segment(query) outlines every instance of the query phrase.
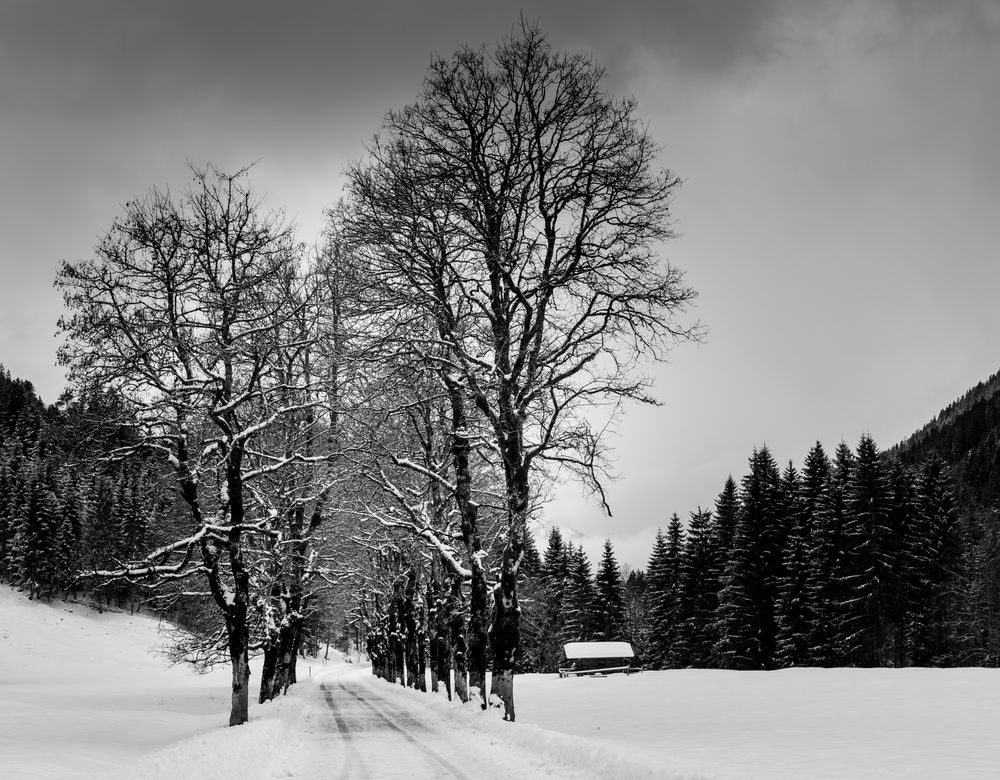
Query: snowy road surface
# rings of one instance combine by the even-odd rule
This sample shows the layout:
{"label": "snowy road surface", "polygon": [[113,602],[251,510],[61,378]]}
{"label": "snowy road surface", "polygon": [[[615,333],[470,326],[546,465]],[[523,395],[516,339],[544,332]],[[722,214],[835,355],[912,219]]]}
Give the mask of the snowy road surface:
{"label": "snowy road surface", "polygon": [[448,758],[457,759],[467,751],[444,733],[431,731],[411,713],[370,691],[360,690],[359,684],[347,685],[341,676],[319,685],[335,722],[342,755],[341,769],[335,775],[344,780],[366,780],[370,778],[437,777],[469,778],[466,774]]}
{"label": "snowy road surface", "polygon": [[[595,778],[608,776],[594,767],[568,765],[537,746],[514,743],[503,732],[510,729],[509,724],[487,722],[501,729],[483,728],[447,716],[449,708],[427,708],[425,698],[371,677],[368,667],[341,666],[318,676],[318,684],[300,692],[301,744],[297,752],[302,761],[287,764],[288,777],[346,780],[377,780],[399,778],[473,778],[485,780],[502,780],[518,778]],[[311,696],[301,696],[311,690]]]}

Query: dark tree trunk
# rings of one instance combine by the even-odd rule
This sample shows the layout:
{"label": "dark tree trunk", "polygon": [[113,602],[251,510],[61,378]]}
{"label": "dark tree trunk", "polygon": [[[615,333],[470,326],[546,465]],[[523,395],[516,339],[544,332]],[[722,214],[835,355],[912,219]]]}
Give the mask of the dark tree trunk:
{"label": "dark tree trunk", "polygon": [[[473,500],[470,462],[471,444],[465,432],[468,428],[465,390],[457,382],[445,377],[452,410],[452,439],[451,446],[456,477],[455,499],[461,516],[461,531],[471,570],[470,614],[468,628],[468,657],[466,658],[464,637],[461,656],[463,673],[462,689],[458,685],[458,652],[456,644],[456,689],[460,691],[464,688],[464,670],[467,664],[469,675],[469,687],[478,689],[483,709],[487,707],[487,693],[485,688],[489,623],[489,609],[487,575],[484,562],[485,555],[478,530],[478,504]],[[442,334],[448,333],[448,325],[443,323]],[[467,702],[467,696],[459,692],[460,698]]]}
{"label": "dark tree trunk", "polygon": [[232,602],[225,602],[226,593],[220,591],[221,598],[227,605],[225,612],[230,660],[232,665],[232,691],[231,710],[229,726],[239,725],[248,722],[249,683],[249,665],[248,660],[249,638],[248,616],[249,586],[249,575],[243,564],[242,554],[238,532],[231,535],[229,547],[230,560],[234,576],[234,590],[232,594]]}
{"label": "dark tree trunk", "polygon": [[224,618],[227,635],[227,642],[232,671],[232,686],[230,726],[240,725],[248,721],[249,693],[249,665],[248,661],[249,639],[248,613],[249,609],[249,575],[243,559],[241,532],[237,529],[232,529],[225,547],[233,577],[233,590],[224,587],[218,570],[219,553],[215,544],[203,540],[201,544],[202,557],[206,566],[208,583],[214,599]]}
{"label": "dark tree trunk", "polygon": [[431,570],[430,581],[427,588],[426,605],[427,616],[426,623],[426,629],[428,640],[431,693],[439,693],[439,673],[440,669],[438,651],[439,625],[439,615],[441,610],[440,585],[438,574],[438,561],[434,559],[431,564]]}
{"label": "dark tree trunk", "polygon": [[261,681],[259,690],[258,703],[263,703],[273,698],[272,688],[272,684],[277,668],[279,650],[275,644],[269,643],[265,645],[263,653],[263,662],[261,672]]}
{"label": "dark tree trunk", "polygon": [[[446,586],[448,574],[444,574],[443,580],[436,576],[432,581],[432,597],[429,618],[431,660],[432,670],[432,691],[437,693],[439,684],[443,681],[450,701],[452,697],[452,687],[450,669],[450,657],[449,596]],[[442,572],[447,571],[442,567],[436,571]]]}
{"label": "dark tree trunk", "polygon": [[452,588],[448,603],[451,644],[453,650],[452,667],[454,671],[454,686],[456,694],[463,703],[469,700],[468,684],[466,679],[467,665],[463,602],[461,590],[461,580],[455,576],[452,581]]}
{"label": "dark tree trunk", "polygon": [[469,689],[478,688],[482,708],[486,710],[487,704],[486,678],[488,665],[487,656],[489,625],[489,611],[488,588],[486,576],[481,555],[473,558],[470,605],[470,615],[468,629],[468,653]]}
{"label": "dark tree trunk", "polygon": [[434,647],[435,664],[437,671],[436,673],[438,680],[443,682],[448,699],[452,700],[452,693],[451,670],[449,662],[449,655],[450,645],[447,635],[447,628],[444,633],[438,633]]}
{"label": "dark tree trunk", "polygon": [[[276,585],[271,595],[271,608],[276,610],[278,619],[273,621],[276,625],[265,649],[265,661],[260,690],[260,701],[270,700],[278,695],[287,692],[288,687],[296,682],[297,659],[303,640],[305,618],[310,599],[305,593],[306,571],[309,539],[321,523],[326,497],[325,492],[318,500],[308,523],[305,519],[305,506],[299,502],[288,512],[289,524],[289,573],[286,585]],[[276,655],[273,664],[267,665],[268,652],[272,652]]]}
{"label": "dark tree trunk", "polygon": [[431,646],[432,650],[430,668],[430,676],[431,692],[435,694],[439,692],[439,683],[438,668],[433,651],[436,641],[436,636],[432,636],[431,641]]}
{"label": "dark tree trunk", "polygon": [[402,607],[400,589],[397,583],[389,607],[389,628],[390,669],[392,682],[397,682],[401,685],[405,685],[405,629],[403,624]]}
{"label": "dark tree trunk", "polygon": [[518,571],[523,555],[529,501],[527,474],[524,469],[510,469],[509,474],[509,513],[507,541],[502,557],[500,581],[494,590],[494,622],[489,634],[493,652],[493,670],[496,695],[504,702],[504,720],[515,721],[513,680],[516,655],[520,642],[520,607],[518,601]]}
{"label": "dark tree trunk", "polygon": [[[243,555],[241,526],[245,519],[243,497],[242,465],[243,451],[241,447],[233,447],[228,454],[226,461],[226,480],[231,528],[228,535],[227,552],[233,579],[233,590],[230,601],[226,594],[213,587],[213,594],[220,607],[225,603],[229,609],[224,608],[229,636],[230,654],[233,667],[232,703],[230,725],[239,725],[248,722],[249,683],[249,666],[248,662],[249,634],[248,614],[250,606],[250,574]],[[236,430],[236,420],[230,419],[229,424]]]}
{"label": "dark tree trunk", "polygon": [[402,608],[404,639],[406,676],[406,687],[418,688],[418,666],[417,613],[417,598],[416,575],[415,570],[411,568],[407,573],[405,591],[402,595]]}
{"label": "dark tree trunk", "polygon": [[[240,725],[248,721],[249,683],[249,666],[248,662],[249,632],[247,617],[248,611],[248,592],[249,578],[246,571],[234,578],[236,583],[233,606],[227,619],[229,635],[229,649],[233,671],[230,725]],[[242,555],[240,554],[240,564],[242,564]]]}
{"label": "dark tree trunk", "polygon": [[249,671],[247,645],[245,641],[235,642],[230,640],[230,654],[232,665],[232,687],[231,710],[229,726],[241,725],[248,722],[249,681]]}
{"label": "dark tree trunk", "polygon": [[297,660],[302,653],[302,649],[305,633],[304,626],[299,622],[294,633],[292,648],[289,657],[287,667],[285,674],[285,683],[283,693],[287,692],[287,688],[297,682]]}
{"label": "dark tree trunk", "polygon": [[422,587],[417,587],[418,602],[415,607],[417,621],[416,632],[417,660],[417,689],[426,693],[427,647],[427,628],[428,624],[426,612],[426,595]]}
{"label": "dark tree trunk", "polygon": [[[265,650],[265,659],[260,689],[260,702],[271,700],[287,691],[288,687],[295,682],[295,670],[298,648],[301,638],[301,626],[300,621],[286,617],[278,629],[273,641]],[[268,656],[274,656],[269,669]]]}

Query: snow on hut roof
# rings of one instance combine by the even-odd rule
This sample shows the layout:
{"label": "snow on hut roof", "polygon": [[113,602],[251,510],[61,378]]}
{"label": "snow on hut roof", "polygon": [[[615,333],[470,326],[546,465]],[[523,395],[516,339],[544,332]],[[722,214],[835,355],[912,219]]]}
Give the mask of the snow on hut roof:
{"label": "snow on hut roof", "polygon": [[571,642],[564,645],[564,651],[567,659],[616,658],[630,658],[635,656],[633,650],[629,642],[618,642],[596,641],[594,642]]}

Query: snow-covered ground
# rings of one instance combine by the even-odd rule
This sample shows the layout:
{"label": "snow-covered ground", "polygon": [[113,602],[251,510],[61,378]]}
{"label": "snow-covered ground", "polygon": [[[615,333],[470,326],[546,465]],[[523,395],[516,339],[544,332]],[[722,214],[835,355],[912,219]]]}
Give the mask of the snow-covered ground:
{"label": "snow-covered ground", "polygon": [[775,780],[812,778],[966,780],[1000,778],[1000,669],[791,669],[774,672],[744,672],[693,670],[653,672],[624,677],[558,679],[550,675],[520,678],[519,720],[613,745],[637,760],[688,771],[702,771],[721,778],[765,778]]}
{"label": "snow-covered ground", "polygon": [[184,668],[171,668],[154,652],[161,642],[156,621],[144,615],[99,614],[86,606],[55,601],[51,604],[34,603],[5,586],[0,589],[0,778],[72,778],[99,775],[162,746],[211,730],[221,723],[229,700],[225,673],[199,676]]}
{"label": "snow-covered ground", "polygon": [[200,677],[183,668],[168,668],[154,650],[160,642],[155,622],[147,617],[96,613],[80,605],[33,603],[0,586],[0,778],[80,778],[89,777],[217,779],[458,776],[491,777],[678,777],[753,778],[911,778],[971,780],[998,777],[1000,754],[1000,670],[790,670],[768,673],[682,671],[577,679],[534,674],[517,678],[518,724],[501,723],[499,715],[385,684],[354,665],[305,664],[301,672],[307,679],[279,702],[252,706],[249,725],[228,729],[228,677],[224,670]]}

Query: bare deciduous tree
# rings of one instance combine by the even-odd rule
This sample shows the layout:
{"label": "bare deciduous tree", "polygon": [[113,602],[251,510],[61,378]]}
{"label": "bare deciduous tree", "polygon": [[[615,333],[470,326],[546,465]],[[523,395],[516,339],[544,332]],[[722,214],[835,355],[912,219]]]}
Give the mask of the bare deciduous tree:
{"label": "bare deciduous tree", "polygon": [[670,237],[669,202],[679,182],[674,175],[653,169],[658,148],[637,120],[634,100],[617,101],[603,92],[604,71],[584,55],[555,53],[538,30],[525,24],[492,52],[463,48],[450,59],[433,62],[416,103],[388,115],[366,161],[352,169],[350,218],[355,238],[376,275],[393,280],[408,303],[423,310],[435,326],[426,331],[426,344],[457,407],[452,432],[459,461],[464,433],[461,408],[467,401],[486,422],[503,471],[507,507],[505,547],[490,632],[496,689],[504,703],[506,719],[514,720],[513,669],[519,633],[517,574],[523,552],[534,474],[567,468],[601,493],[601,439],[586,413],[597,404],[615,408],[624,399],[653,403],[649,380],[639,372],[642,361],[660,359],[674,342],[698,336],[695,329],[677,320],[695,296],[678,271],[657,256],[658,243]]}
{"label": "bare deciduous tree", "polygon": [[[264,211],[246,183],[246,170],[231,175],[212,170],[195,172],[193,185],[179,198],[157,191],[129,204],[97,246],[95,260],[62,264],[57,279],[70,314],[59,321],[66,340],[59,356],[76,384],[108,388],[130,403],[141,424],[138,443],[118,450],[115,457],[156,454],[171,466],[189,518],[188,534],[116,569],[94,574],[164,582],[202,575],[220,615],[232,670],[231,726],[247,721],[252,567],[247,558],[247,537],[275,537],[275,505],[254,500],[256,486],[285,470],[324,461],[327,456],[296,446],[309,438],[285,436],[281,447],[268,450],[269,435],[283,425],[291,431],[318,402],[304,375],[287,373],[288,360],[306,349],[308,340],[300,330],[302,299],[288,292],[296,273],[301,251],[280,214]],[[291,511],[305,510],[301,495],[296,496]]]}

